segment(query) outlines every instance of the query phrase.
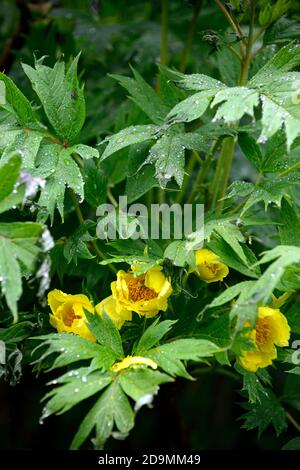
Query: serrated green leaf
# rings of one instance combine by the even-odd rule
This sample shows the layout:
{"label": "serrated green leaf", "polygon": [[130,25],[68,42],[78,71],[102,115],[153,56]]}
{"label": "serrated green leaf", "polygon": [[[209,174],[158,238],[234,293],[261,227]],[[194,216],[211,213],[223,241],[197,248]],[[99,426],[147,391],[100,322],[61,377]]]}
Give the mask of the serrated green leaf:
{"label": "serrated green leaf", "polygon": [[215,115],[214,120],[223,119],[225,122],[230,123],[237,121],[245,114],[252,116],[254,115],[254,107],[258,106],[259,102],[259,96],[257,92],[253,90],[249,89],[245,87],[231,87],[223,90],[219,90],[211,104],[211,108],[219,104],[220,104]]}
{"label": "serrated green leaf", "polygon": [[42,104],[48,119],[58,136],[64,141],[71,142],[77,137],[82,127],[85,120],[85,103],[83,89],[79,84],[77,74],[77,70],[79,54],[70,65],[66,72],[64,62],[57,62],[53,68],[44,65],[38,60],[33,68],[23,63],[23,69],[30,81]]}
{"label": "serrated green leaf", "polygon": [[134,415],[128,400],[121,387],[118,382],[115,382],[107,388],[93,407],[86,416],[79,428],[71,444],[70,448],[75,449],[79,448],[92,431],[95,426],[96,428],[96,435],[94,442],[96,448],[102,448],[105,442],[111,434],[115,423],[118,430],[123,434],[128,433],[132,428],[134,424]]}
{"label": "serrated green leaf", "polygon": [[182,361],[194,360],[198,361],[207,357],[209,357],[220,351],[220,348],[210,341],[202,339],[182,339],[164,344],[148,351],[143,354],[153,360],[166,372],[171,375],[176,375],[187,378],[191,378],[183,365]]}
{"label": "serrated green leaf", "polygon": [[66,243],[64,247],[64,255],[69,264],[73,259],[76,265],[79,259],[91,259],[95,257],[90,251],[87,245],[87,242],[93,241],[95,237],[92,237],[89,233],[89,229],[95,229],[95,222],[89,220],[85,220],[83,224],[81,224],[69,238]]}
{"label": "serrated green leaf", "polygon": [[33,337],[32,340],[40,340],[44,341],[35,349],[46,346],[47,348],[35,363],[41,363],[53,353],[59,353],[51,365],[50,370],[66,366],[76,362],[89,359],[96,360],[96,368],[104,367],[105,368],[110,368],[116,360],[117,356],[110,348],[106,347],[72,334],[67,333],[53,334]]}
{"label": "serrated green leaf", "polygon": [[167,121],[178,122],[189,122],[197,119],[202,116],[208,107],[214,95],[214,91],[207,90],[209,91],[203,91],[196,93],[177,104],[170,112],[167,116]]}
{"label": "serrated green leaf", "polygon": [[177,240],[170,243],[165,250],[164,254],[164,258],[171,260],[174,266],[183,267],[187,265],[187,264],[191,266],[195,265],[195,255],[192,250],[188,250],[186,241],[182,240]]}
{"label": "serrated green leaf", "polygon": [[300,450],[300,437],[296,437],[287,442],[282,448],[282,450]]}
{"label": "serrated green leaf", "polygon": [[22,274],[21,267],[25,266],[28,271],[33,271],[35,262],[40,249],[36,244],[41,234],[42,228],[40,224],[28,222],[21,223],[16,222],[12,223],[0,223],[0,273],[2,294],[5,296],[8,306],[13,314],[16,321],[17,317],[17,304],[22,292],[22,285],[21,278]]}
{"label": "serrated green leaf", "polygon": [[21,156],[17,154],[12,156],[6,164],[0,166],[0,203],[11,194],[18,179],[22,162]]}
{"label": "serrated green leaf", "polygon": [[240,295],[241,293],[245,293],[245,289],[247,291],[253,286],[255,281],[244,281],[228,288],[223,292],[216,297],[209,305],[208,308],[213,308],[221,306],[229,302]]}
{"label": "serrated green leaf", "polygon": [[135,78],[131,78],[113,74],[110,76],[115,79],[130,93],[130,97],[136,105],[140,107],[143,112],[148,115],[151,120],[156,124],[162,123],[169,109],[166,105],[149,84],[147,84],[140,74],[132,68],[132,70]]}
{"label": "serrated green leaf", "polygon": [[22,126],[29,126],[37,123],[37,119],[35,114],[30,103],[27,99],[14,83],[11,79],[1,72],[0,73],[0,81],[3,81],[5,85],[5,89],[6,101],[11,107],[11,109],[18,123]]}
{"label": "serrated green leaf", "polygon": [[109,317],[104,311],[103,316],[96,314],[92,314],[86,311],[86,315],[88,320],[88,326],[90,330],[95,336],[98,342],[98,343],[112,351],[115,355],[118,360],[124,358],[124,354],[121,337],[119,331]]}
{"label": "serrated green leaf", "polygon": [[287,426],[286,419],[286,413],[276,397],[270,390],[267,395],[263,394],[261,396],[261,400],[251,404],[245,404],[244,407],[249,411],[242,417],[245,421],[242,427],[248,429],[253,429],[257,427],[259,436],[260,436],[267,427],[272,424],[275,429],[277,436],[285,430]]}
{"label": "serrated green leaf", "polygon": [[238,142],[242,150],[245,155],[254,165],[258,170],[260,170],[262,165],[263,160],[263,156],[261,152],[260,147],[257,143],[256,141],[250,134],[246,133],[240,133],[238,138]]}
{"label": "serrated green leaf", "polygon": [[262,258],[259,262],[261,264],[269,263],[273,261],[252,288],[249,293],[249,297],[255,298],[257,302],[262,301],[265,305],[270,300],[271,295],[284,273],[286,267],[300,262],[300,248],[286,245],[279,245],[273,249],[265,252]]}
{"label": "serrated green leaf", "polygon": [[159,182],[161,187],[165,187],[168,182],[174,177],[177,184],[181,187],[183,181],[184,175],[185,153],[181,142],[177,135],[163,135],[151,148],[145,164],[151,163],[155,163],[155,167],[156,171],[155,175]]}
{"label": "serrated green leaf", "polygon": [[44,413],[47,417],[53,414],[60,414],[64,413],[77,404],[88,398],[101,390],[111,383],[113,378],[112,374],[104,374],[100,371],[92,371],[87,367],[70,371],[61,378],[53,382],[60,383],[63,381],[62,385],[54,388],[44,396],[43,401],[47,400]]}
{"label": "serrated green leaf", "polygon": [[138,401],[142,397],[147,394],[151,394],[152,395],[156,393],[159,385],[174,381],[171,377],[163,373],[149,369],[140,367],[136,369],[125,369],[120,375],[120,383],[125,393],[133,399],[133,400]]}
{"label": "serrated green leaf", "polygon": [[146,330],[141,337],[137,345],[134,349],[134,355],[143,355],[143,353],[147,351],[157,344],[167,333],[177,321],[167,320],[160,322],[157,318]]}
{"label": "serrated green leaf", "polygon": [[102,143],[108,142],[107,146],[101,157],[101,161],[105,160],[109,156],[125,147],[135,144],[154,139],[157,133],[159,128],[153,125],[139,125],[135,126],[131,126],[105,139]]}
{"label": "serrated green leaf", "polygon": [[48,168],[49,164],[50,163],[46,162],[39,169],[41,175],[45,169],[44,165],[51,175],[47,180],[46,184],[41,193],[38,203],[40,206],[46,209],[48,215],[50,215],[51,222],[53,222],[54,212],[55,208],[57,207],[63,221],[64,219],[64,198],[66,187],[71,188],[82,199],[84,195],[83,184],[83,179],[79,168],[71,156],[72,152],[70,148],[64,148],[54,143],[51,147],[52,151],[51,160],[51,169]]}
{"label": "serrated green leaf", "polygon": [[81,158],[85,159],[89,160],[87,159],[99,158],[99,151],[96,149],[90,146],[82,144],[78,144],[76,145],[75,145],[70,148],[70,152],[75,153],[77,153]]}

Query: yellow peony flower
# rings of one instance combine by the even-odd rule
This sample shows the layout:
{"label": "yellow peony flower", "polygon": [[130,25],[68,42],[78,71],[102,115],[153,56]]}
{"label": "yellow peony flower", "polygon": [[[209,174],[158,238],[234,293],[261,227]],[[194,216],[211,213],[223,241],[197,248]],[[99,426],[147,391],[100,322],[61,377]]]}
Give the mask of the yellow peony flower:
{"label": "yellow peony flower", "polygon": [[252,338],[256,345],[257,350],[244,351],[241,357],[237,359],[244,369],[254,372],[259,368],[264,368],[272,364],[272,362],[277,356],[277,351],[275,345],[281,347],[288,346],[288,342],[290,337],[290,329],[286,317],[281,313],[279,309],[273,309],[269,307],[259,307],[257,320],[255,328],[249,335]]}
{"label": "yellow peony flower", "polygon": [[130,310],[119,308],[116,301],[113,296],[109,296],[101,301],[100,303],[96,305],[95,309],[98,314],[102,315],[104,308],[104,310],[118,328],[120,329],[123,325],[126,320],[132,320],[132,313]]}
{"label": "yellow peony flower", "polygon": [[155,266],[142,275],[134,276],[132,272],[126,272],[122,270],[118,271],[117,276],[117,280],[111,283],[112,295],[116,302],[116,309],[119,314],[124,309],[135,312],[142,316],[153,317],[161,310],[166,311],[168,304],[168,299],[172,292],[171,283],[162,272],[162,266]]}
{"label": "yellow peony flower", "polygon": [[220,281],[228,275],[229,271],[228,267],[220,261],[218,256],[210,250],[206,249],[200,249],[195,252],[196,264],[197,268],[196,273],[201,279],[207,283],[210,283]]}
{"label": "yellow peony flower", "polygon": [[94,308],[90,301],[86,296],[81,294],[75,295],[67,294],[59,290],[55,289],[48,293],[48,303],[52,312],[50,315],[50,324],[59,332],[64,332],[73,333],[91,341],[95,341],[95,337],[90,331],[87,326],[87,320],[84,311],[84,309],[92,313],[94,312]]}

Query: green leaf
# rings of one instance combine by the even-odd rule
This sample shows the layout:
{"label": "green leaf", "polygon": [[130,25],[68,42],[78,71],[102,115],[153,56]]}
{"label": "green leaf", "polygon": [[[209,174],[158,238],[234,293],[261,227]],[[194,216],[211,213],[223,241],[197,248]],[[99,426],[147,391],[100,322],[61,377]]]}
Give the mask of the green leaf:
{"label": "green leaf", "polygon": [[7,328],[0,328],[0,340],[4,341],[6,343],[17,343],[23,340],[29,336],[32,332],[34,330],[35,326],[32,322],[28,321],[22,321],[15,325],[13,325]]}
{"label": "green leaf", "polygon": [[176,85],[182,88],[189,90],[203,91],[208,90],[213,90],[217,91],[225,87],[223,83],[213,78],[203,74],[193,74],[183,75],[183,73],[180,77],[178,73],[177,77],[180,79],[177,81],[175,81]]}
{"label": "green leaf", "polygon": [[265,32],[263,39],[264,44],[278,44],[285,43],[290,40],[300,37],[300,26],[298,21],[286,17],[282,17],[275,23],[270,26]]}
{"label": "green leaf", "polygon": [[300,437],[296,437],[287,442],[282,448],[282,450],[300,450]]}
{"label": "green leaf", "polygon": [[254,205],[260,202],[264,202],[265,210],[267,210],[268,206],[273,203],[279,207],[281,206],[281,202],[284,197],[288,197],[291,190],[291,183],[287,179],[278,177],[278,178],[271,180],[266,180],[262,181],[259,185],[255,185],[251,183],[246,184],[249,190],[251,184],[252,191],[248,194],[248,198],[241,213],[241,217]]}
{"label": "green leaf", "polygon": [[93,237],[89,234],[89,230],[95,227],[95,222],[89,220],[85,220],[83,224],[81,224],[69,238],[66,243],[64,247],[64,254],[69,264],[73,259],[77,266],[78,259],[91,259],[95,257],[90,251],[87,246],[87,242],[93,241],[95,237]]}
{"label": "green leaf", "polygon": [[154,139],[158,131],[157,126],[151,125],[138,125],[136,126],[131,126],[105,139],[101,144],[108,142],[107,146],[101,157],[101,161],[105,160],[108,157],[119,150],[128,146],[149,140]]}
{"label": "green leaf", "polygon": [[189,97],[179,103],[171,110],[166,119],[173,122],[189,122],[197,119],[202,116],[208,107],[214,95],[214,91],[209,90],[196,93]]}
{"label": "green leaf", "polygon": [[64,141],[73,142],[81,130],[85,120],[85,103],[83,89],[79,84],[77,74],[77,70],[79,54],[70,65],[66,72],[64,62],[57,62],[53,68],[43,65],[41,60],[35,63],[35,68],[30,67],[29,65],[23,64],[23,69],[30,81],[42,104],[48,119],[58,136]]}
{"label": "green leaf", "polygon": [[17,154],[12,156],[6,164],[0,166],[0,203],[11,194],[18,179],[22,162],[21,156]]}
{"label": "green leaf", "polygon": [[243,249],[240,243],[244,243],[245,241],[244,237],[236,225],[231,224],[227,224],[223,223],[225,224],[220,224],[215,227],[214,231],[222,237],[224,241],[228,243],[228,244],[243,262],[247,265],[250,264]]}
{"label": "green leaf", "polygon": [[263,67],[260,70],[250,81],[247,85],[254,86],[266,81],[268,82],[275,77],[281,76],[285,73],[297,67],[300,63],[300,49],[299,45],[294,42],[291,42],[279,50],[271,60]]}
{"label": "green leaf", "polygon": [[258,106],[259,102],[259,97],[258,93],[254,90],[249,89],[245,87],[231,87],[223,90],[219,90],[210,106],[213,107],[218,104],[222,103],[218,108],[214,118],[214,120],[223,119],[227,123],[232,123],[239,120],[245,113],[253,117],[254,115],[254,107]]}
{"label": "green leaf", "polygon": [[249,399],[250,403],[254,403],[261,402],[261,399],[262,395],[267,396],[268,396],[268,392],[267,391],[259,379],[259,375],[255,373],[246,371],[242,371],[243,377],[243,386],[242,390],[246,391],[249,397]]}
{"label": "green leaf", "polygon": [[242,427],[248,430],[253,429],[257,427],[259,436],[260,436],[267,427],[272,424],[278,436],[281,433],[285,430],[287,426],[286,417],[286,413],[284,409],[279,402],[275,395],[270,391],[267,392],[269,393],[261,395],[261,400],[251,404],[245,404],[244,408],[249,411],[242,417],[245,421]]}
{"label": "green leaf", "polygon": [[84,191],[85,199],[93,208],[97,208],[98,206],[106,201],[107,185],[107,179],[103,170],[97,167],[94,161],[88,160],[84,162],[84,174],[83,174],[85,186],[84,187]]}
{"label": "green leaf", "polygon": [[70,446],[71,449],[78,449],[87,438],[95,426],[96,430],[96,436],[94,440],[95,447],[102,449],[105,442],[111,434],[114,426],[114,424],[122,434],[128,433],[132,428],[134,424],[134,415],[128,400],[119,383],[116,381],[106,389],[99,399],[83,420]]}
{"label": "green leaf", "polygon": [[158,392],[158,386],[164,383],[172,382],[174,380],[169,376],[160,372],[145,368],[140,367],[136,369],[131,368],[123,370],[120,376],[120,383],[125,393],[129,396],[134,400],[137,401],[144,396],[148,394],[152,395]]}
{"label": "green leaf", "polygon": [[235,252],[227,242],[220,237],[215,237],[207,243],[207,247],[210,249],[220,257],[221,261],[233,269],[243,274],[252,278],[257,278],[260,272],[256,265],[256,267],[251,265],[256,261],[255,255],[247,246],[243,246],[244,253],[248,260],[246,264],[237,256]]}
{"label": "green leaf", "polygon": [[156,124],[161,124],[169,110],[168,106],[166,106],[162,100],[155,92],[151,86],[147,84],[140,74],[132,68],[134,78],[130,78],[114,74],[109,75],[118,81],[130,94],[130,97],[135,104]]}
{"label": "green leaf", "polygon": [[175,267],[176,266],[183,267],[187,265],[187,264],[191,266],[195,265],[195,255],[192,250],[188,250],[186,241],[181,240],[177,240],[170,243],[165,250],[164,254],[164,258],[171,260]]}
{"label": "green leaf", "polygon": [[70,148],[70,152],[80,155],[81,158],[88,160],[88,159],[99,158],[99,151],[96,149],[90,146],[82,144],[78,144],[76,145],[75,145]]}
{"label": "green leaf", "polygon": [[150,152],[145,164],[151,163],[155,163],[156,173],[155,175],[159,182],[163,189],[173,176],[178,184],[181,188],[184,176],[185,153],[181,142],[177,135],[164,135],[151,147]]}
{"label": "green leaf", "polygon": [[57,207],[63,221],[64,219],[64,199],[66,186],[70,188],[83,199],[84,194],[83,185],[83,179],[79,168],[71,156],[72,151],[71,148],[62,148],[60,145],[54,144],[50,147],[52,151],[51,160],[51,168],[47,168],[50,162],[46,161],[39,167],[39,174],[43,174],[45,170],[50,175],[47,180],[46,184],[42,191],[38,202],[39,206],[45,208],[50,217],[52,224],[53,222],[55,208]]}
{"label": "green leaf", "polygon": [[262,301],[265,305],[270,300],[271,295],[284,273],[286,267],[300,262],[300,248],[286,245],[280,245],[264,253],[262,259],[258,262],[261,264],[269,263],[273,261],[252,288],[249,293],[249,298],[255,298],[257,302]]}
{"label": "green leaf", "polygon": [[279,227],[279,233],[282,246],[283,245],[292,245],[300,247],[300,240],[299,236],[300,230],[300,216],[299,212],[297,208],[293,202],[288,202],[287,200],[283,199],[281,206],[280,216],[281,224]]}
{"label": "green leaf", "polygon": [[141,168],[138,172],[131,176],[128,176],[126,182],[126,188],[125,192],[128,198],[128,203],[131,203],[138,199],[146,193],[153,187],[159,187],[159,183],[155,177],[155,167],[148,165]]}
{"label": "green leaf", "polygon": [[[53,414],[60,414],[64,413],[77,404],[93,395],[101,390],[111,383],[113,378],[111,374],[104,374],[100,371],[92,371],[88,367],[84,367],[71,371],[54,381],[54,383],[62,383],[62,385],[54,388],[44,396],[43,401],[48,400],[43,411],[44,416],[47,417]],[[53,384],[53,381],[49,383]]]}
{"label": "green leaf", "polygon": [[39,254],[40,249],[36,244],[41,234],[42,228],[40,224],[28,222],[21,223],[16,222],[12,223],[0,223],[0,274],[2,294],[5,296],[7,303],[13,315],[15,320],[17,320],[17,304],[22,292],[22,268],[24,265],[29,272],[33,271],[37,255]]}
{"label": "green leaf", "polygon": [[104,313],[103,317],[97,314],[93,314],[86,311],[86,315],[88,320],[88,326],[90,330],[95,336],[99,344],[106,347],[114,353],[117,359],[121,359],[124,358],[124,354],[121,337],[119,331],[111,320],[109,316]]}
{"label": "green leaf", "polygon": [[257,169],[260,170],[262,165],[263,157],[259,146],[256,141],[250,134],[244,132],[239,134],[238,141],[241,148],[246,157],[250,160]]}
{"label": "green leaf", "polygon": [[245,293],[245,289],[247,291],[253,286],[255,281],[243,281],[228,288],[223,292],[216,297],[207,307],[208,308],[213,308],[221,306],[229,302],[237,297],[242,293]]}
{"label": "green leaf", "polygon": [[167,320],[160,322],[157,318],[146,330],[141,337],[137,345],[134,349],[134,355],[143,355],[143,353],[147,351],[157,344],[171,329],[176,322],[176,320]]}
{"label": "green leaf", "polygon": [[212,342],[202,339],[179,339],[179,340],[164,344],[148,351],[144,355],[148,357],[158,364],[161,368],[171,375],[176,375],[187,378],[191,378],[183,365],[182,360],[193,360],[198,361],[207,357],[209,357],[216,353],[221,349]]}
{"label": "green leaf", "polygon": [[[4,74],[0,72],[0,81],[4,82],[5,86],[6,101],[10,106],[13,113],[19,125],[24,126],[31,126],[37,124],[37,119],[30,103],[20,90],[17,87],[11,79]],[[6,108],[7,110],[7,106],[5,105]]]}
{"label": "green leaf", "polygon": [[60,353],[54,360],[49,370],[51,370],[62,367],[84,360],[92,359],[95,364],[95,368],[103,367],[109,369],[117,359],[116,353],[111,350],[113,349],[106,347],[72,334],[66,333],[55,333],[46,335],[33,337],[32,340],[40,340],[43,342],[37,346],[36,350],[42,347],[47,347],[46,351],[33,363],[41,364],[43,361],[54,353]]}

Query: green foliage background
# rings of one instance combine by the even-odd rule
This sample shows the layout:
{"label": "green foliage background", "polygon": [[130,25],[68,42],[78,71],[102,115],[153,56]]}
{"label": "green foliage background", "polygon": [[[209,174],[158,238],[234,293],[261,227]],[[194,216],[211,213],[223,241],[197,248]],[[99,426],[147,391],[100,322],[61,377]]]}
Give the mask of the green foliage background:
{"label": "green foliage background", "polygon": [[[2,290],[0,340],[5,343],[8,362],[0,365],[0,431],[2,448],[67,448],[82,421],[70,447],[92,447],[88,435],[96,425],[93,446],[120,449],[163,448],[216,449],[255,448],[264,449],[299,448],[300,366],[292,370],[291,349],[281,350],[275,367],[254,374],[232,366],[234,357],[249,346],[244,331],[245,320],[255,324],[258,304],[267,304],[274,295],[289,294],[283,308],[292,329],[292,339],[299,337],[300,240],[299,191],[300,150],[300,49],[299,2],[286,0],[228,1],[175,0],[151,1],[2,1],[0,5],[0,80],[5,83],[7,103],[0,110],[0,273]],[[116,269],[135,258],[146,259],[150,266],[162,259],[175,284],[170,310],[157,321],[144,323],[138,316],[119,333],[108,319],[88,319],[98,342],[88,344],[79,337],[53,334],[43,294],[39,295],[41,281],[51,258],[51,286],[72,294],[82,292],[98,302],[109,294]],[[95,239],[96,207],[111,200],[124,193],[130,202],[200,202],[206,206],[205,242],[230,268],[230,276],[224,285],[204,285],[195,277],[184,283],[189,241],[155,243],[124,241],[107,243]],[[131,351],[156,360],[161,370],[128,369],[116,379],[109,367]],[[24,204],[27,187],[21,171],[46,181],[29,204]],[[146,393],[155,394],[154,409],[144,407],[135,415],[132,404]],[[40,242],[47,225],[56,244],[50,251]],[[48,382],[59,387],[48,388],[46,409],[40,403]],[[62,376],[57,378],[58,367],[64,367]],[[63,416],[48,416],[68,410]]]}

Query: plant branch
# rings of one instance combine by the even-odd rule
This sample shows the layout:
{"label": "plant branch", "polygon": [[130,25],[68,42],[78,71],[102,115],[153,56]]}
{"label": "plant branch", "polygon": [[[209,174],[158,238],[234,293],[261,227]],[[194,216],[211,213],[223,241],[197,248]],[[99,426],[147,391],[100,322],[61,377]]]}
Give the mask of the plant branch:
{"label": "plant branch", "polygon": [[291,414],[287,412],[286,414],[287,418],[290,422],[295,428],[300,434],[300,424],[295,420]]}
{"label": "plant branch", "polygon": [[188,31],[183,51],[181,57],[180,61],[179,70],[180,72],[184,73],[186,69],[189,56],[194,36],[197,24],[198,19],[202,5],[202,0],[198,0],[194,6],[193,9],[193,14],[191,22]]}
{"label": "plant branch", "polygon": [[220,143],[220,138],[218,138],[212,145],[210,150],[207,155],[206,158],[202,164],[197,177],[194,184],[194,187],[191,193],[188,198],[187,203],[192,203],[199,192],[199,190],[200,186],[205,178],[205,177]]}
{"label": "plant branch", "polygon": [[235,21],[226,8],[220,0],[213,0],[222,12],[228,21],[232,29],[236,35],[239,40],[239,44],[241,53],[241,56],[243,56],[243,48],[242,44],[243,38],[243,34],[239,24],[235,22]]}
{"label": "plant branch", "polygon": [[162,0],[161,26],[161,41],[160,60],[160,64],[162,65],[166,65],[168,61],[168,50],[169,46],[168,33],[168,24],[169,20],[168,9],[168,0]]}
{"label": "plant branch", "polygon": [[[72,189],[71,194],[72,201],[79,223],[82,225],[84,222],[84,218],[75,193]],[[105,255],[102,252],[97,245],[96,241],[94,240],[93,239],[90,243],[96,255],[100,258],[104,260],[106,259]],[[117,270],[116,269],[112,264],[108,264],[109,269],[115,274],[116,274]]]}

